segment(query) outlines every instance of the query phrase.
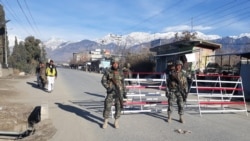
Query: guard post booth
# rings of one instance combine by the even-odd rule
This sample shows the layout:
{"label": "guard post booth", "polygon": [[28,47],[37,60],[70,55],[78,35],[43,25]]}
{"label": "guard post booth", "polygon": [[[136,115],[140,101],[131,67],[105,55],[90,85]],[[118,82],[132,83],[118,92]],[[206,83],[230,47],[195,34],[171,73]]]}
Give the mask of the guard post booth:
{"label": "guard post booth", "polygon": [[168,62],[175,62],[176,60],[180,60],[184,63],[183,69],[190,74],[193,72],[197,73],[198,72],[203,72],[204,69],[206,65],[206,56],[215,54],[215,50],[221,48],[221,44],[213,43],[208,41],[200,40],[193,40],[189,39],[191,40],[183,40],[165,44],[161,44],[161,40],[156,40],[151,42],[151,46],[150,51],[157,53],[154,57],[156,64],[155,72],[164,72],[168,66],[166,65],[168,64],[172,64]]}

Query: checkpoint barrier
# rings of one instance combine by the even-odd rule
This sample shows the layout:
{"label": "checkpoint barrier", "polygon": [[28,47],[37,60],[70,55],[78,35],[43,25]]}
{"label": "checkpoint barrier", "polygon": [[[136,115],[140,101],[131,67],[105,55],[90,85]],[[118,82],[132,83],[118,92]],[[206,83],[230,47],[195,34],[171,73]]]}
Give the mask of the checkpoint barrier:
{"label": "checkpoint barrier", "polygon": [[[238,112],[246,112],[247,117],[248,116],[245,98],[242,80],[241,76],[217,75],[203,75],[197,74],[192,81],[189,91],[189,96],[193,95],[197,98],[193,99],[188,98],[185,107],[198,107],[199,113],[202,117],[202,113],[215,113]],[[121,114],[132,113],[155,112],[160,112],[167,111],[168,104],[167,99],[165,95],[166,74],[161,74],[161,78],[141,78],[140,73],[136,73],[136,78],[127,78],[123,81],[129,81],[133,83],[125,87],[130,90],[127,94],[128,100],[124,104],[124,108]],[[112,118],[115,111],[114,106],[112,106]],[[191,104],[191,102],[195,102]]]}
{"label": "checkpoint barrier", "polygon": [[[200,116],[202,116],[202,113],[216,113],[237,112],[246,112],[247,117],[248,116],[247,109],[242,81],[242,79],[240,76],[220,75],[203,75],[197,74],[191,84],[189,94],[193,94],[197,96],[197,100],[199,109]],[[191,101],[193,100],[188,100]]]}
{"label": "checkpoint barrier", "polygon": [[[164,92],[166,81],[166,74],[164,73],[141,73],[135,72],[136,78],[127,78],[123,81],[131,82],[129,86],[128,84],[125,88],[129,90],[127,94],[128,99],[127,100],[124,104],[124,108],[122,112],[123,114],[130,113],[154,112],[159,112],[166,111],[166,109],[164,109],[168,103],[167,104],[167,100],[165,96],[165,90]],[[114,106],[112,106],[112,118],[115,111]],[[146,77],[142,77],[143,74]],[[148,74],[151,77],[147,77]],[[157,75],[158,77],[155,76]]]}

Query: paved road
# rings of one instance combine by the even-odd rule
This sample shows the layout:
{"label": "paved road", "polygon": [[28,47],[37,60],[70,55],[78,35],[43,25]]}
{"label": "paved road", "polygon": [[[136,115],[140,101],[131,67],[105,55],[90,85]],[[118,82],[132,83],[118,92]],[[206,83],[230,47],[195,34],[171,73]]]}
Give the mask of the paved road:
{"label": "paved road", "polygon": [[[50,141],[118,141],[184,141],[233,141],[237,140],[242,141],[249,141],[250,137],[249,131],[250,123],[250,117],[247,117],[245,113],[215,114],[204,114],[202,118],[198,113],[196,108],[190,108],[186,109],[185,118],[186,123],[182,124],[177,121],[178,117],[176,111],[173,116],[173,122],[170,124],[165,121],[167,112],[159,113],[124,114],[120,120],[120,129],[115,129],[112,125],[114,120],[110,118],[110,123],[107,129],[102,129],[101,125],[103,121],[102,115],[103,105],[103,101],[105,97],[105,90],[100,83],[101,75],[99,74],[67,69],[59,68],[59,76],[56,82],[55,90],[51,93],[41,92],[43,93],[42,100],[37,96],[33,96],[38,100],[33,101],[34,103],[47,104],[49,105],[49,116],[52,120],[54,125],[57,129],[57,132]],[[191,133],[181,134],[175,132],[176,129],[179,129],[191,131]],[[40,93],[41,90],[34,90]]]}

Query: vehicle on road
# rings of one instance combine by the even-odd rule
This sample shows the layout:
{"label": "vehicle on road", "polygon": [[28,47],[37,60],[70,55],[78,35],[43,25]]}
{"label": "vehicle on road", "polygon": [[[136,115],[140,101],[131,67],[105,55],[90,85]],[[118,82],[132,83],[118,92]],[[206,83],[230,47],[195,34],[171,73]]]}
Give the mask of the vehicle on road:
{"label": "vehicle on road", "polygon": [[233,67],[231,65],[227,64],[226,64],[222,66],[221,69],[220,73],[224,75],[232,75],[233,71]]}
{"label": "vehicle on road", "polygon": [[215,63],[209,62],[205,68],[204,70],[204,74],[219,74],[221,72],[221,68],[219,64],[217,63]]}

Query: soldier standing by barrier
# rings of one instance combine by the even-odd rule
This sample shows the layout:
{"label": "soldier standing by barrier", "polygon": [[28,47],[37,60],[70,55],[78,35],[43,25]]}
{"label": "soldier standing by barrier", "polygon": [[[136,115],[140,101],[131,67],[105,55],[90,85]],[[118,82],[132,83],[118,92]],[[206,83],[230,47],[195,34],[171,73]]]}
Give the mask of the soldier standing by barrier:
{"label": "soldier standing by barrier", "polygon": [[169,73],[169,76],[167,80],[166,95],[166,96],[168,99],[168,120],[167,120],[170,124],[172,116],[171,118],[171,116],[173,109],[173,104],[176,99],[177,99],[178,111],[178,113],[180,117],[180,122],[183,123],[184,123],[183,114],[183,109],[185,100],[186,102],[187,94],[188,90],[187,79],[184,73],[182,70],[183,63],[179,60],[177,60],[175,64],[175,70],[171,70]]}
{"label": "soldier standing by barrier", "polygon": [[[126,63],[122,70],[123,70],[124,76],[124,78],[132,78],[132,71],[130,69],[131,65],[130,67],[130,63]],[[131,85],[132,84],[131,81],[124,81],[125,86]],[[125,89],[126,91],[125,95],[126,93],[127,95],[127,92],[130,90],[128,88]],[[128,96],[124,95],[124,98],[128,98],[126,97]]]}
{"label": "soldier standing by barrier", "polygon": [[115,128],[119,128],[118,119],[120,118],[122,107],[123,109],[123,94],[127,92],[125,92],[124,83],[124,78],[123,73],[119,68],[118,60],[119,59],[115,58],[111,60],[111,69],[107,70],[102,77],[101,84],[105,87],[107,91],[107,95],[105,99],[104,105],[104,109],[103,113],[104,121],[103,126],[102,126],[104,129],[107,128],[108,123],[108,119],[110,115],[111,112],[111,108],[114,102],[115,109],[115,113],[114,117],[115,119],[114,126]]}

